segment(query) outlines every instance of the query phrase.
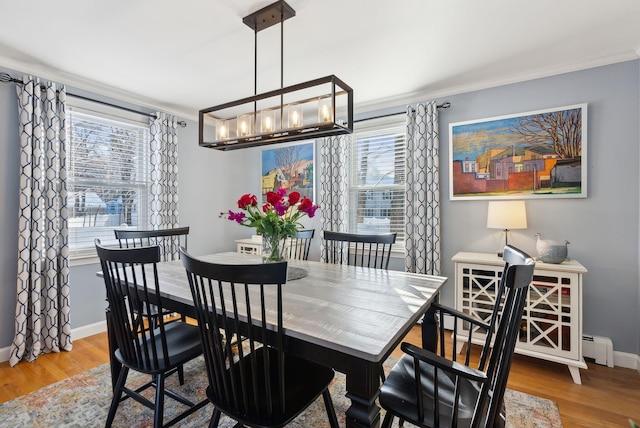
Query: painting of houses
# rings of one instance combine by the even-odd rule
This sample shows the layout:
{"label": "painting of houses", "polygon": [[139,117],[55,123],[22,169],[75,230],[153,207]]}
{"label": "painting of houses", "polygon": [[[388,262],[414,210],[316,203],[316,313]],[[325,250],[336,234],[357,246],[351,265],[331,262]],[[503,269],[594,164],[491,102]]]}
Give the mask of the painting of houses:
{"label": "painting of houses", "polygon": [[281,187],[286,188],[288,192],[295,191],[299,192],[300,194],[314,200],[314,142],[286,146],[273,149],[266,149],[262,151],[262,182],[261,186],[262,190],[263,201],[266,201],[265,195],[269,191],[274,191]]}
{"label": "painting of houses", "polygon": [[586,137],[587,117],[586,104],[577,105],[506,116],[450,124],[450,199],[457,200],[482,198],[507,199],[569,197],[586,197]]}

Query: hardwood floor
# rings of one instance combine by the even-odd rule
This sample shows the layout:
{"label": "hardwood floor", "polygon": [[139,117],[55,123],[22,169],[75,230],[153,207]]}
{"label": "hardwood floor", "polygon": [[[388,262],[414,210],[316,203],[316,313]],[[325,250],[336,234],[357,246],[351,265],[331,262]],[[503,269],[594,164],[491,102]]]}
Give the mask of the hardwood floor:
{"label": "hardwood floor", "polygon": [[[628,418],[640,421],[640,373],[636,370],[620,368],[610,368],[588,362],[589,370],[581,370],[582,385],[574,384],[566,366],[539,360],[533,358],[515,355],[508,383],[509,388],[556,401],[558,405],[564,427],[629,427]],[[75,341],[71,352],[43,355],[33,363],[22,362],[12,369],[7,362],[0,364],[0,404],[104,363],[108,362],[107,335],[103,333]],[[420,329],[416,326],[405,340],[420,345]],[[398,348],[392,355],[397,358],[402,354]]]}

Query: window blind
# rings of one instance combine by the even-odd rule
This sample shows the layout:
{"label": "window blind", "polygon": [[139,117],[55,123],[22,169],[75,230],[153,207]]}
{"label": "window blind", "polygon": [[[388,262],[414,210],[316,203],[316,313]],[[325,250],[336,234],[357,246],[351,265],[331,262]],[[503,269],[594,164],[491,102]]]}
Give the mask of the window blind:
{"label": "window blind", "polygon": [[149,163],[149,132],[148,127],[106,117],[75,111],[69,112],[70,130],[69,148],[67,157],[68,181],[69,239],[71,259],[95,256],[94,238],[98,238],[104,243],[115,243],[114,228],[125,225],[146,228],[148,223]]}
{"label": "window blind", "polygon": [[350,169],[349,222],[350,230],[359,233],[384,233],[393,232],[397,233],[396,246],[401,247],[404,240],[405,228],[405,167],[406,163],[405,146],[405,130],[403,125],[358,132],[354,133],[351,143],[350,156]]}

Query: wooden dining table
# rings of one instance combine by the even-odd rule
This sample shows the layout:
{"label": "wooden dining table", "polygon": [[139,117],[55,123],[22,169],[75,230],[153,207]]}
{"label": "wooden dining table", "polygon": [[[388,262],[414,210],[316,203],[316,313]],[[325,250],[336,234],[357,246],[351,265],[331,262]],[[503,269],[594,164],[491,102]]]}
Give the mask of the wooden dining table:
{"label": "wooden dining table", "polygon": [[[286,351],[330,367],[346,375],[346,395],[352,402],[346,413],[346,427],[380,427],[380,409],[376,402],[380,384],[382,364],[415,324],[424,316],[423,331],[433,330],[433,316],[425,316],[431,303],[437,299],[440,289],[446,281],[445,277],[307,261],[289,260],[289,268],[303,269],[307,276],[289,281],[283,287],[284,324],[286,339]],[[157,264],[163,308],[188,316],[196,316],[185,270],[180,261]],[[236,253],[220,253],[198,257],[205,261],[227,264],[247,264],[262,263],[259,256]],[[112,377],[117,375],[119,368],[112,357]],[[110,348],[116,347],[110,339]]]}

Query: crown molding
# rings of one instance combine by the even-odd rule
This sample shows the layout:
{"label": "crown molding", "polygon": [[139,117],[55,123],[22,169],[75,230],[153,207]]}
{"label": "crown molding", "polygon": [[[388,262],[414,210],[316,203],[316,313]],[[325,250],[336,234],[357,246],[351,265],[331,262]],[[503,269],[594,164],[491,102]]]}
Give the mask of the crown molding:
{"label": "crown molding", "polygon": [[[640,48],[635,50],[581,62],[516,74],[495,79],[482,80],[469,84],[453,86],[438,90],[421,90],[370,102],[356,103],[353,111],[360,116],[366,113],[387,108],[391,106],[404,106],[432,99],[442,99],[446,97],[518,83],[578,71],[634,60],[640,59]],[[357,94],[357,88],[353,91]]]}
{"label": "crown molding", "polygon": [[[640,46],[637,49],[585,61],[516,74],[495,79],[482,80],[467,84],[447,87],[443,89],[433,90],[425,89],[372,101],[354,103],[354,113],[359,116],[374,111],[396,106],[404,106],[429,99],[441,99],[445,97],[497,87],[572,72],[633,60],[640,58]],[[164,104],[156,100],[145,97],[75,75],[50,68],[40,63],[28,63],[5,57],[0,56],[0,66],[12,69],[17,72],[31,74],[104,97],[117,103],[125,102],[147,109],[151,112],[158,111],[166,112],[188,120],[198,121],[197,111],[191,111]],[[357,99],[357,87],[355,93]]]}
{"label": "crown molding", "polygon": [[[119,103],[128,103],[147,110],[151,113],[158,111],[169,113],[184,119],[197,121],[197,112],[193,112],[166,105],[158,101],[111,86],[52,68],[40,63],[31,63],[20,61],[10,58],[0,56],[0,66],[10,69],[19,74],[30,74],[45,79],[61,83],[69,87],[97,95],[110,101],[117,105]],[[20,76],[12,76],[17,78]]]}

